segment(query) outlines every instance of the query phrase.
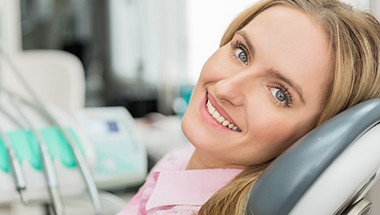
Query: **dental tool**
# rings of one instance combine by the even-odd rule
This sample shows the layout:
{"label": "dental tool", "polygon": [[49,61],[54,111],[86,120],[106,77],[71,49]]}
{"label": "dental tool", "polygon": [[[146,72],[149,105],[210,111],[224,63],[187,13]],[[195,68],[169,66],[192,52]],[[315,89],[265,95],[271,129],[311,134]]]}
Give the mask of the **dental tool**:
{"label": "dental tool", "polygon": [[37,128],[33,124],[26,116],[24,112],[16,103],[16,97],[11,95],[7,90],[3,90],[8,96],[10,100],[11,105],[13,106],[25,123],[27,125],[26,129],[31,129],[37,141],[41,154],[42,164],[43,162],[44,173],[51,201],[52,206],[52,210],[55,215],[64,215],[64,210],[63,203],[58,187],[58,182],[55,170],[53,161],[50,155],[45,141],[41,136]]}
{"label": "dental tool", "polygon": [[47,109],[26,80],[25,79],[10,57],[3,51],[2,53],[6,61],[14,72],[14,73],[24,87],[26,91],[28,91],[34,102],[34,108],[51,123],[57,125],[57,126],[67,141],[72,151],[77,162],[78,166],[83,178],[86,183],[87,187],[96,215],[102,215],[102,209],[97,188],[95,182],[87,165],[84,158],[79,149],[74,142],[73,138],[64,127],[60,121],[56,119],[54,115]]}
{"label": "dental tool", "polygon": [[[15,184],[16,189],[20,196],[21,201],[24,205],[28,205],[29,201],[25,193],[25,191],[27,187],[25,177],[22,168],[21,164],[15,152],[11,146],[10,142],[6,134],[6,133],[0,125],[0,136],[7,151],[9,159],[11,172],[13,180]],[[10,115],[4,110],[0,108],[1,112],[5,115],[12,121],[19,126],[20,124],[15,118]],[[2,87],[2,83],[0,81],[0,87]]]}
{"label": "dental tool", "polygon": [[25,194],[26,187],[26,182],[25,177],[22,170],[21,164],[15,152],[11,146],[10,142],[6,134],[6,133],[0,125],[0,136],[3,141],[5,147],[6,147],[8,154],[9,158],[12,177],[14,181],[16,188],[16,189],[20,196],[21,201],[25,206],[29,203],[28,199]]}

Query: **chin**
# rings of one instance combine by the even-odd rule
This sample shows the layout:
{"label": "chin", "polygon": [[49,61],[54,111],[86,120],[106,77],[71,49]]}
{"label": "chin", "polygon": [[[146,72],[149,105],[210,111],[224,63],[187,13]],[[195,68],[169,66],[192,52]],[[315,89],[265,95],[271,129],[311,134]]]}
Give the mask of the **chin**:
{"label": "chin", "polygon": [[192,143],[192,139],[191,136],[192,134],[191,129],[192,131],[191,126],[191,122],[188,122],[192,120],[190,118],[189,120],[188,111],[186,111],[183,117],[181,124],[182,131],[183,133],[190,142],[191,143]]}
{"label": "chin", "polygon": [[181,125],[182,130],[184,134],[188,140],[194,147],[199,148],[203,138],[201,132],[197,130],[199,129],[197,125],[194,121],[194,116],[193,116],[187,112],[186,112],[183,117]]}

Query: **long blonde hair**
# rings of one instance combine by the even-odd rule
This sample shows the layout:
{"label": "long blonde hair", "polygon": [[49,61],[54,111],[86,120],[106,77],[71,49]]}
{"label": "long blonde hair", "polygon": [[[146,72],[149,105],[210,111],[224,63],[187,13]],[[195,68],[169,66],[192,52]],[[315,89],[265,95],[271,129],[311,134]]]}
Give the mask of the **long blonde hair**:
{"label": "long blonde hair", "polygon": [[[368,99],[380,97],[380,74],[379,70],[380,54],[380,24],[372,15],[366,12],[357,10],[337,0],[264,0],[241,13],[230,25],[221,40],[220,47],[231,41],[236,31],[240,30],[259,14],[266,9],[278,5],[287,6],[302,11],[317,22],[323,29],[329,41],[335,65],[333,70],[334,74],[329,87],[325,91],[325,97],[321,113],[315,124],[317,126],[344,110],[356,104]],[[236,177],[226,186],[213,195],[200,209],[199,215],[241,215],[246,214],[247,201],[249,192],[257,180],[268,164],[249,167]]]}

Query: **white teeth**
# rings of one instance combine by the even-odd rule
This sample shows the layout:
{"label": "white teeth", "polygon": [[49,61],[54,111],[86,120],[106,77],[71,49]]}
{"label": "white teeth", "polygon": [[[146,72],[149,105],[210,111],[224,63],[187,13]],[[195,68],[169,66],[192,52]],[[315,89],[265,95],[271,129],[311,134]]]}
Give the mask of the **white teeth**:
{"label": "white teeth", "polygon": [[213,113],[215,110],[215,108],[211,106],[208,106],[207,108],[210,114],[214,114]]}
{"label": "white teeth", "polygon": [[231,123],[222,116],[220,114],[218,111],[216,111],[215,107],[213,107],[210,101],[207,101],[206,105],[207,107],[207,109],[210,114],[211,115],[222,125],[226,127],[235,131],[241,131],[237,126]]}
{"label": "white teeth", "polygon": [[215,119],[218,119],[220,116],[219,112],[218,112],[215,110],[212,115]]}
{"label": "white teeth", "polygon": [[223,126],[227,126],[231,123],[227,120],[226,120],[222,123]]}

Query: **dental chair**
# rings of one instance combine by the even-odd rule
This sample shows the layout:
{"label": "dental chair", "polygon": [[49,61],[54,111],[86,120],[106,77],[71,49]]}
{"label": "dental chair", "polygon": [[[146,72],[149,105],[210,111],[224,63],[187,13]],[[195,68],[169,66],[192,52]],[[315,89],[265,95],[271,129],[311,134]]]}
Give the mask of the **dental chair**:
{"label": "dental chair", "polygon": [[346,214],[350,215],[363,214],[380,214],[380,183],[375,184],[379,180],[380,166],[380,99],[373,99],[357,105],[339,114],[324,124],[315,129],[301,139],[271,163],[252,189],[250,193],[247,210],[249,215],[283,215],[287,214],[300,215],[317,215]]}
{"label": "dental chair", "polygon": [[[44,102],[55,105],[64,111],[70,114],[73,114],[85,107],[85,78],[83,65],[77,57],[67,52],[56,50],[28,50],[13,54],[12,57],[25,79],[27,79],[29,83],[36,93]],[[0,58],[0,64],[1,68],[0,73],[1,78],[0,83],[17,94],[26,99],[30,99],[29,93],[25,91],[21,83],[13,73],[12,69],[4,60]]]}

